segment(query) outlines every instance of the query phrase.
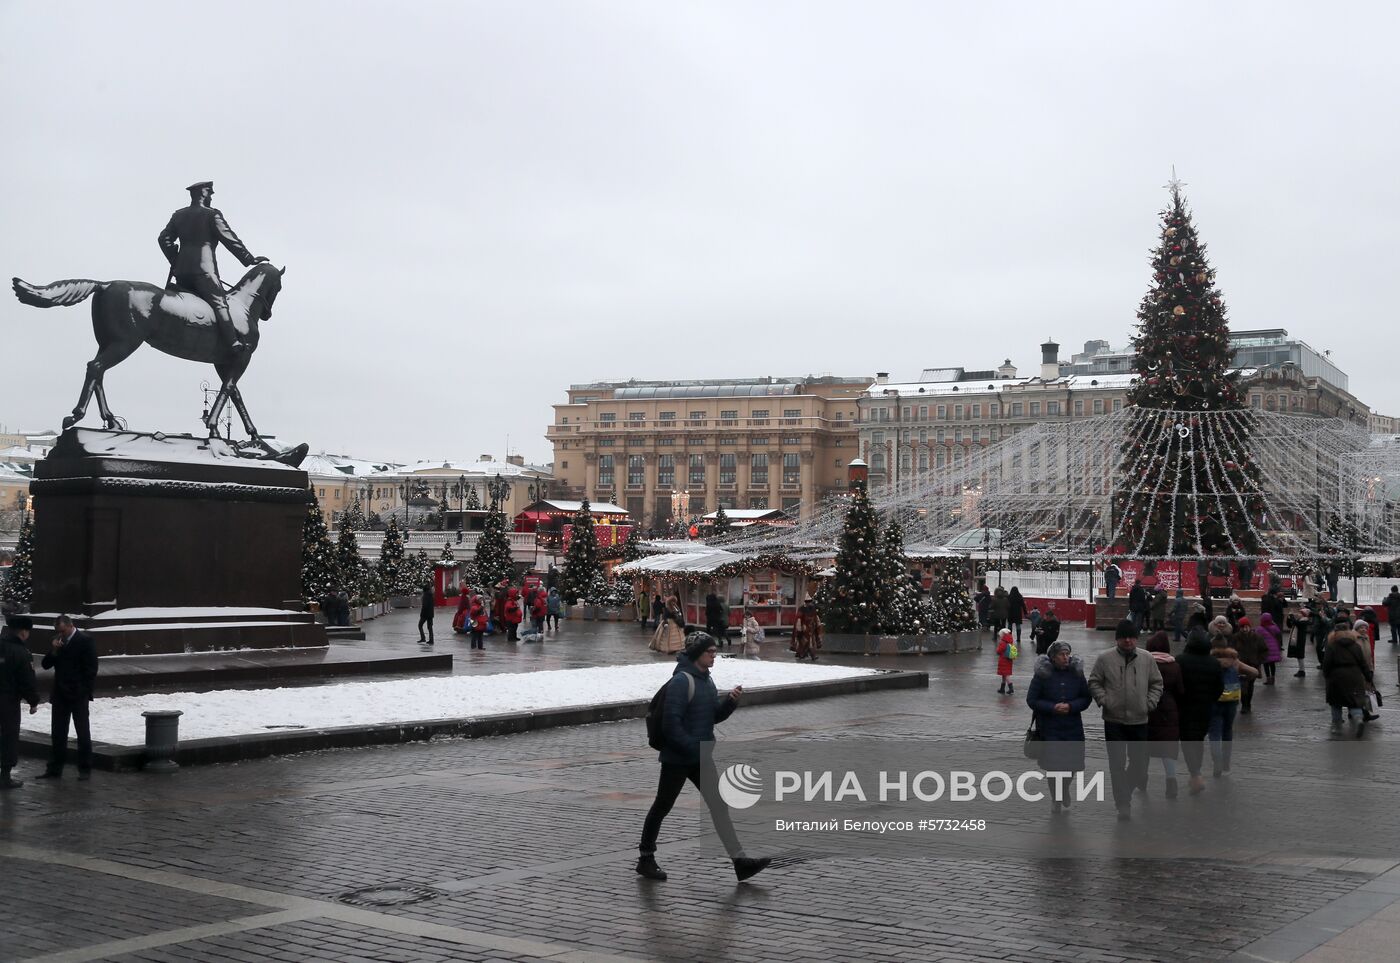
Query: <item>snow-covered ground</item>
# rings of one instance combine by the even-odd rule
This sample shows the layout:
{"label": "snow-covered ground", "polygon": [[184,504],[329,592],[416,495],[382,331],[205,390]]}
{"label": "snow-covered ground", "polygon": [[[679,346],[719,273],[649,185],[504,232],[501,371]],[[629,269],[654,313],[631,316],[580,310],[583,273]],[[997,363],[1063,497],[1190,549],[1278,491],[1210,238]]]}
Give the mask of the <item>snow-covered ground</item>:
{"label": "snow-covered ground", "polygon": [[[117,745],[142,745],[145,739],[144,710],[180,709],[180,738],[195,739],[286,730],[477,717],[515,712],[649,699],[674,671],[673,663],[650,664],[479,676],[424,677],[400,680],[286,688],[187,693],[167,693],[96,699],[91,706],[91,724],[94,740]],[[875,670],[833,666],[720,658],[711,673],[721,691],[741,684],[746,690],[786,684],[834,680],[872,674]],[[23,715],[25,729],[47,734],[48,714]]]}

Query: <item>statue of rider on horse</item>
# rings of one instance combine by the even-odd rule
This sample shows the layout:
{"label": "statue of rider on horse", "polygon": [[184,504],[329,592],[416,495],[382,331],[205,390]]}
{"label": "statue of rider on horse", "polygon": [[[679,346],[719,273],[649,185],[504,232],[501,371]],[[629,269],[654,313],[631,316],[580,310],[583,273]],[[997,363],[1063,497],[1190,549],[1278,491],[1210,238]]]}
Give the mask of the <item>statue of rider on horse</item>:
{"label": "statue of rider on horse", "polygon": [[[174,212],[158,240],[171,266],[165,287],[124,280],[100,281],[75,278],[37,287],[15,277],[12,285],[20,302],[39,307],[68,306],[92,297],[92,319],[99,350],[88,366],[79,402],[62,424],[65,430],[80,422],[95,397],[104,425],[112,431],[126,427],[108,407],[103,382],[105,372],[127,358],[144,343],[173,356],[214,365],[222,387],[203,419],[211,438],[216,437],[218,421],[226,404],[232,401],[253,446],[265,456],[288,461],[306,448],[278,451],[260,436],[245,407],[238,384],[259,343],[259,322],[269,320],[285,271],[250,253],[228,225],[221,212],[210,206],[214,184],[205,180],[190,186],[191,204]],[[249,270],[226,294],[219,274],[215,253],[220,242]]]}

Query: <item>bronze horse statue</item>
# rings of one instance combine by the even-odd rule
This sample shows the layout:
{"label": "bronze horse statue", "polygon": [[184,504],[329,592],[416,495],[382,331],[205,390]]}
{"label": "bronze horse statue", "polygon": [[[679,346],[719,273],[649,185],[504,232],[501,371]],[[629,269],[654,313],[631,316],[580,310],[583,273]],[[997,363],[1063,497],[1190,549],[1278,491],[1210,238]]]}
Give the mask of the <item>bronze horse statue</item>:
{"label": "bronze horse statue", "polygon": [[114,430],[126,427],[108,406],[102,381],[106,371],[119,364],[145,343],[171,356],[214,365],[222,386],[203,420],[214,438],[219,417],[231,399],[252,443],[273,456],[278,452],[262,439],[247,412],[238,384],[259,341],[259,322],[270,319],[285,271],[265,262],[253,264],[228,295],[228,308],[235,324],[247,328],[246,351],[234,352],[223,343],[210,304],[195,294],[162,288],[149,283],[119,280],[105,282],[83,279],[62,280],[43,286],[31,285],[16,277],[11,281],[17,298],[23,303],[39,307],[69,306],[92,297],[93,330],[98,344],[97,354],[88,364],[78,404],[63,422],[65,431],[82,419],[94,394],[106,428]]}

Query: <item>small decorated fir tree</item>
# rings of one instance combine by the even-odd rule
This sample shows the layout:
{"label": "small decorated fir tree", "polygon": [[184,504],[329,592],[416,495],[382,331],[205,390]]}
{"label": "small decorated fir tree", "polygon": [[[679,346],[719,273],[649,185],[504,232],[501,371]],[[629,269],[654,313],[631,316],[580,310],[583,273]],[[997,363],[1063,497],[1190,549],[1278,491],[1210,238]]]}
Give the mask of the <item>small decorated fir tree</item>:
{"label": "small decorated fir tree", "polygon": [[313,490],[309,494],[309,500],[303,528],[302,565],[301,583],[303,600],[319,601],[337,588],[338,576],[336,550],[331,541],[319,503]]}
{"label": "small decorated fir tree", "polygon": [[0,588],[0,596],[8,605],[18,609],[28,609],[32,601],[33,581],[33,560],[34,542],[32,517],[26,514],[23,520],[13,560]]}
{"label": "small decorated fir tree", "polygon": [[505,527],[505,516],[499,507],[493,507],[486,516],[484,528],[477,542],[475,553],[475,571],[481,585],[491,589],[502,580],[512,578],[515,572],[510,543]]}
{"label": "small decorated fir tree", "polygon": [[394,595],[411,595],[412,588],[405,563],[405,551],[404,538],[395,518],[391,517],[386,529],[377,566],[379,579],[387,593]]}
{"label": "small decorated fir tree", "polygon": [[947,565],[935,574],[934,590],[928,602],[929,633],[944,634],[975,630],[978,624],[975,604],[953,565]]}
{"label": "small decorated fir tree", "polygon": [[901,524],[892,517],[882,539],[883,597],[882,631],[890,634],[915,635],[926,631],[918,590],[910,577],[909,562],[904,553],[904,538]]}
{"label": "small decorated fir tree", "polygon": [[598,590],[598,582],[602,581],[602,593],[606,595],[606,580],[602,578],[602,567],[589,502],[585,499],[574,518],[570,543],[565,556],[565,566],[560,579],[560,592],[563,599],[571,605],[584,600],[594,605]]}
{"label": "small decorated fir tree", "polygon": [[469,511],[480,510],[481,506],[480,499],[474,486],[467,488],[463,506],[464,511]]}
{"label": "small decorated fir tree", "polygon": [[444,544],[443,549],[439,559],[439,563],[450,564],[455,564],[456,560],[455,554],[449,542]]}
{"label": "small decorated fir tree", "polygon": [[720,536],[730,533],[732,529],[732,521],[721,504],[717,509],[712,528],[713,535]]}
{"label": "small decorated fir tree", "polygon": [[839,544],[826,610],[821,615],[829,631],[841,633],[873,633],[879,631],[881,620],[882,580],[885,573],[881,560],[881,540],[877,517],[863,485],[854,484]]}

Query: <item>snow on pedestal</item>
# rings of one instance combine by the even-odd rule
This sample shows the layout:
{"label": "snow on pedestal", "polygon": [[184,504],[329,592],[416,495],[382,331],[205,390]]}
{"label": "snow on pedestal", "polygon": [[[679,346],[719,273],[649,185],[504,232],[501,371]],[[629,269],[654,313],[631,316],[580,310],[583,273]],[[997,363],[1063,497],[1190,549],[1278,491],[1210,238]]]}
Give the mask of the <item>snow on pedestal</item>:
{"label": "snow on pedestal", "polygon": [[[182,709],[181,740],[261,733],[298,728],[310,729],[479,717],[515,712],[649,700],[674,672],[674,662],[481,676],[459,676],[288,688],[166,693],[95,699],[91,704],[91,728],[96,741],[117,745],[141,745],[145,737],[144,711]],[[749,690],[796,683],[822,682],[876,674],[876,670],[823,665],[800,665],[720,658],[711,673],[721,692],[740,684]],[[23,716],[26,731],[48,734],[47,718]]]}

